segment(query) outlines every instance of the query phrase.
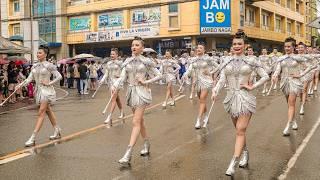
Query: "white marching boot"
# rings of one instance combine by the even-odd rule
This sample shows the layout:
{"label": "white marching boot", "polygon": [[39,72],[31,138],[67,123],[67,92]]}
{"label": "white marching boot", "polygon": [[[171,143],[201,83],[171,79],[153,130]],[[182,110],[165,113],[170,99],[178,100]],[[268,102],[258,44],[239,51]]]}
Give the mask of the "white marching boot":
{"label": "white marching boot", "polygon": [[239,166],[240,168],[244,168],[248,166],[249,160],[249,153],[248,149],[245,148],[242,153],[242,156],[240,161],[239,162]]}
{"label": "white marching boot", "polygon": [[132,146],[128,146],[126,151],[124,155],[118,162],[122,165],[129,165],[131,160],[132,154]]}
{"label": "white marching boot", "polygon": [[54,128],[54,134],[48,138],[51,140],[53,140],[61,138],[61,128],[57,126],[55,127]]}
{"label": "white marching boot", "polygon": [[209,117],[210,116],[206,115],[203,121],[203,126],[201,127],[206,128],[209,122]]}
{"label": "white marching boot", "polygon": [[28,147],[36,145],[35,144],[36,133],[33,133],[29,139],[25,142],[25,146]]}
{"label": "white marching boot", "polygon": [[112,122],[112,114],[110,113],[107,117],[105,121],[103,122],[106,124],[110,124],[111,126]]}
{"label": "white marching boot", "polygon": [[149,155],[150,151],[150,143],[148,139],[145,139],[143,148],[140,152],[141,157],[142,156],[146,156]]}
{"label": "white marching boot", "polygon": [[200,129],[201,127],[200,117],[198,117],[196,121],[195,128],[196,129]]}
{"label": "white marching boot", "polygon": [[287,124],[284,130],[283,131],[283,136],[290,136],[290,129],[291,123],[287,123]]}
{"label": "white marching boot", "polygon": [[189,97],[189,99],[193,99],[193,95],[192,93]]}
{"label": "white marching boot", "polygon": [[170,101],[170,106],[175,106],[175,100],[173,98],[171,102]]}
{"label": "white marching boot", "polygon": [[166,108],[167,104],[166,100],[164,103],[163,101],[162,107],[165,108]]}
{"label": "white marching boot", "polygon": [[298,130],[298,125],[296,121],[294,120],[293,122],[292,120],[291,127],[293,130]]}
{"label": "white marching boot", "polygon": [[231,161],[225,174],[228,176],[233,176],[235,173],[236,168],[239,162],[239,158],[237,157],[233,157]]}
{"label": "white marching boot", "polygon": [[123,119],[125,115],[123,111],[124,110],[120,110],[120,114],[118,118],[121,119]]}
{"label": "white marching boot", "polygon": [[301,105],[299,113],[300,115],[304,115],[304,105]]}

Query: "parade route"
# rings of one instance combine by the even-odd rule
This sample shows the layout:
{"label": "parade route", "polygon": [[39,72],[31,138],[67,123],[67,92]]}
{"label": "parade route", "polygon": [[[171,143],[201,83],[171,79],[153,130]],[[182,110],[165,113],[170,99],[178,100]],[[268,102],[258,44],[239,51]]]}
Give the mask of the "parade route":
{"label": "parade route", "polygon": [[[199,130],[194,130],[194,123],[197,112],[197,100],[188,100],[189,91],[185,95],[180,95],[175,107],[168,106],[165,110],[161,106],[165,88],[158,85],[152,85],[153,103],[145,114],[146,124],[151,143],[151,157],[142,157],[138,156],[142,143],[140,139],[134,149],[134,154],[131,168],[121,168],[117,162],[121,156],[128,142],[131,130],[131,111],[126,107],[126,115],[125,123],[117,119],[111,128],[103,124],[104,118],[101,113],[104,105],[109,95],[104,87],[93,100],[91,96],[81,97],[72,92],[64,99],[59,102],[53,107],[63,130],[63,136],[62,140],[48,141],[48,137],[52,132],[49,122],[46,120],[37,140],[37,147],[23,149],[23,144],[33,128],[36,111],[27,109],[19,111],[19,113],[9,113],[1,115],[2,120],[0,127],[1,142],[6,145],[1,147],[1,156],[0,175],[5,179],[124,179],[229,179],[223,174],[232,156],[235,132],[229,117],[223,108],[222,103],[224,93],[222,93],[215,105],[208,128]],[[314,128],[314,136],[310,136],[310,141],[304,143],[305,149],[300,153],[292,167],[286,174],[287,179],[293,179],[297,176],[309,179],[317,179],[320,175],[316,170],[319,157],[314,150],[320,144],[315,139],[319,131],[315,126],[319,118],[320,112],[316,110],[320,103],[319,96],[311,97],[306,106],[306,116],[296,116],[300,128],[289,137],[282,137],[282,131],[285,125],[287,112],[285,100],[280,92],[273,92],[272,96],[257,95],[258,104],[257,111],[253,118],[248,129],[247,141],[250,154],[250,163],[248,169],[239,169],[233,179],[275,179],[285,172],[288,163],[311,130]],[[310,173],[305,173],[301,170],[304,164],[308,164]],[[117,110],[114,116],[117,117]]]}

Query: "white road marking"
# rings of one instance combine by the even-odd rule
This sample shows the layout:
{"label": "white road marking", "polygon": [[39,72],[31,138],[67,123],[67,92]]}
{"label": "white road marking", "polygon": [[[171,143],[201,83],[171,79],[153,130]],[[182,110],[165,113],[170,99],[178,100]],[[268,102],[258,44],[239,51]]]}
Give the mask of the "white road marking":
{"label": "white road marking", "polygon": [[[17,155],[11,156],[2,160],[0,160],[0,165],[3,164],[16,160],[26,157],[32,154],[29,151],[28,153],[28,149],[26,149],[26,151],[22,153]],[[78,132],[78,135],[82,135],[83,134],[92,132],[90,130],[90,129],[94,129],[96,130],[101,127],[105,127],[104,123],[103,125],[99,125],[93,128],[90,128],[84,131],[80,131],[80,133]],[[145,110],[148,110],[153,109],[161,105],[163,103],[160,103],[153,105]],[[184,95],[178,95],[176,96],[175,97],[176,102],[186,96]],[[131,117],[132,115],[132,114],[127,116],[123,119],[119,119],[113,122],[119,122],[123,121],[123,120]],[[73,139],[77,136],[70,138],[68,139]],[[75,133],[70,136],[77,134],[77,133]],[[53,143],[49,143],[48,145],[51,144]],[[65,137],[61,138],[64,139]],[[66,97],[65,95],[64,97]],[[44,144],[46,144],[45,142]]]}
{"label": "white road marking", "polygon": [[286,179],[291,169],[292,169],[296,162],[299,157],[315,132],[319,126],[320,124],[320,117],[315,124],[314,124],[312,128],[309,132],[307,136],[305,137],[300,145],[293,156],[290,159],[287,165],[287,167],[284,171],[279,177],[278,175],[278,180],[282,180]]}

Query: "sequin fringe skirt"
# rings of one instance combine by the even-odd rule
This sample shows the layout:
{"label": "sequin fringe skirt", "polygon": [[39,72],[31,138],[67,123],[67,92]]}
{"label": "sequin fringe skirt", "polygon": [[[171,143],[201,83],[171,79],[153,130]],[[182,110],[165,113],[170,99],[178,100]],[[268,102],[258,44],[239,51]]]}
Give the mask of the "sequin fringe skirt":
{"label": "sequin fringe skirt", "polygon": [[297,95],[301,93],[303,89],[303,85],[300,79],[294,78],[285,78],[283,79],[282,79],[280,84],[280,88],[284,94],[284,95],[288,96],[289,94],[293,94]]}
{"label": "sequin fringe skirt", "polygon": [[255,113],[256,109],[256,97],[245,90],[228,90],[227,93],[226,97],[223,102],[225,110],[233,117],[238,117],[241,115],[247,115]]}
{"label": "sequin fringe skirt", "polygon": [[151,89],[148,88],[144,86],[128,86],[126,97],[126,101],[128,106],[133,108],[147,106],[150,104],[151,104],[152,100]]}

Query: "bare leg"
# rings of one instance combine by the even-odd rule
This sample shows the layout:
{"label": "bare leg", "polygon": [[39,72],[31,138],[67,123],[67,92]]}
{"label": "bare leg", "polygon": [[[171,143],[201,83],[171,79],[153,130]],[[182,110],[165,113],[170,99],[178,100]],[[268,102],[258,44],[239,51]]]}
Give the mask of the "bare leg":
{"label": "bare leg", "polygon": [[208,94],[208,90],[203,90],[200,92],[199,101],[199,112],[198,117],[200,117],[201,118],[206,111],[207,110],[206,107],[206,101]]}
{"label": "bare leg", "polygon": [[301,99],[300,97],[301,101],[301,105],[304,105],[306,101],[307,95],[307,93],[309,82],[305,82],[304,81],[303,90],[301,94]]}
{"label": "bare leg", "polygon": [[110,111],[109,111],[111,115],[113,113],[116,106],[117,105],[118,91],[111,91],[111,96],[114,92],[115,93],[112,98],[111,102]]}
{"label": "bare leg", "polygon": [[116,99],[117,105],[120,110],[122,110],[123,107],[119,96],[119,92],[118,95]]}
{"label": "bare leg", "polygon": [[246,130],[249,124],[251,118],[251,114],[249,115],[243,115],[238,117],[236,124],[236,140],[234,153],[234,157],[240,157],[241,154],[246,144]]}
{"label": "bare leg", "polygon": [[145,139],[149,139],[147,137],[146,128],[144,122],[144,118],[142,118],[141,125],[141,132],[140,133],[142,138]]}
{"label": "bare leg", "polygon": [[[143,117],[145,109],[145,107],[138,107],[134,110],[133,121],[133,127],[131,135],[130,140],[129,146],[133,147],[135,145],[138,138],[140,134],[141,130],[141,125],[143,121]],[[146,134],[143,135],[146,137]],[[145,129],[144,132],[145,134]]]}
{"label": "bare leg", "polygon": [[44,102],[40,104],[40,107],[38,112],[38,116],[36,124],[34,131],[34,132],[38,133],[42,126],[44,120],[48,105],[48,102]]}
{"label": "bare leg", "polygon": [[288,97],[288,101],[287,99],[288,105],[288,122],[289,124],[292,120],[293,121],[295,113],[296,96],[295,94],[290,94]]}
{"label": "bare leg", "polygon": [[317,90],[318,85],[319,81],[319,72],[318,69],[315,73],[315,81],[313,89],[314,87],[314,90]]}
{"label": "bare leg", "polygon": [[190,99],[192,99],[194,94],[195,88],[195,84],[196,86],[194,77],[192,77],[191,82],[191,88]]}
{"label": "bare leg", "polygon": [[171,92],[170,93],[170,88],[172,83],[170,81],[167,85],[166,90],[166,95],[165,102],[167,102]]}
{"label": "bare leg", "polygon": [[55,114],[54,114],[50,105],[48,104],[47,108],[46,113],[47,114],[52,125],[54,127],[57,125],[56,118]]}
{"label": "bare leg", "polygon": [[169,88],[169,93],[170,91],[169,95],[171,98],[172,100],[174,98],[173,94],[173,90],[172,83],[170,83]]}

